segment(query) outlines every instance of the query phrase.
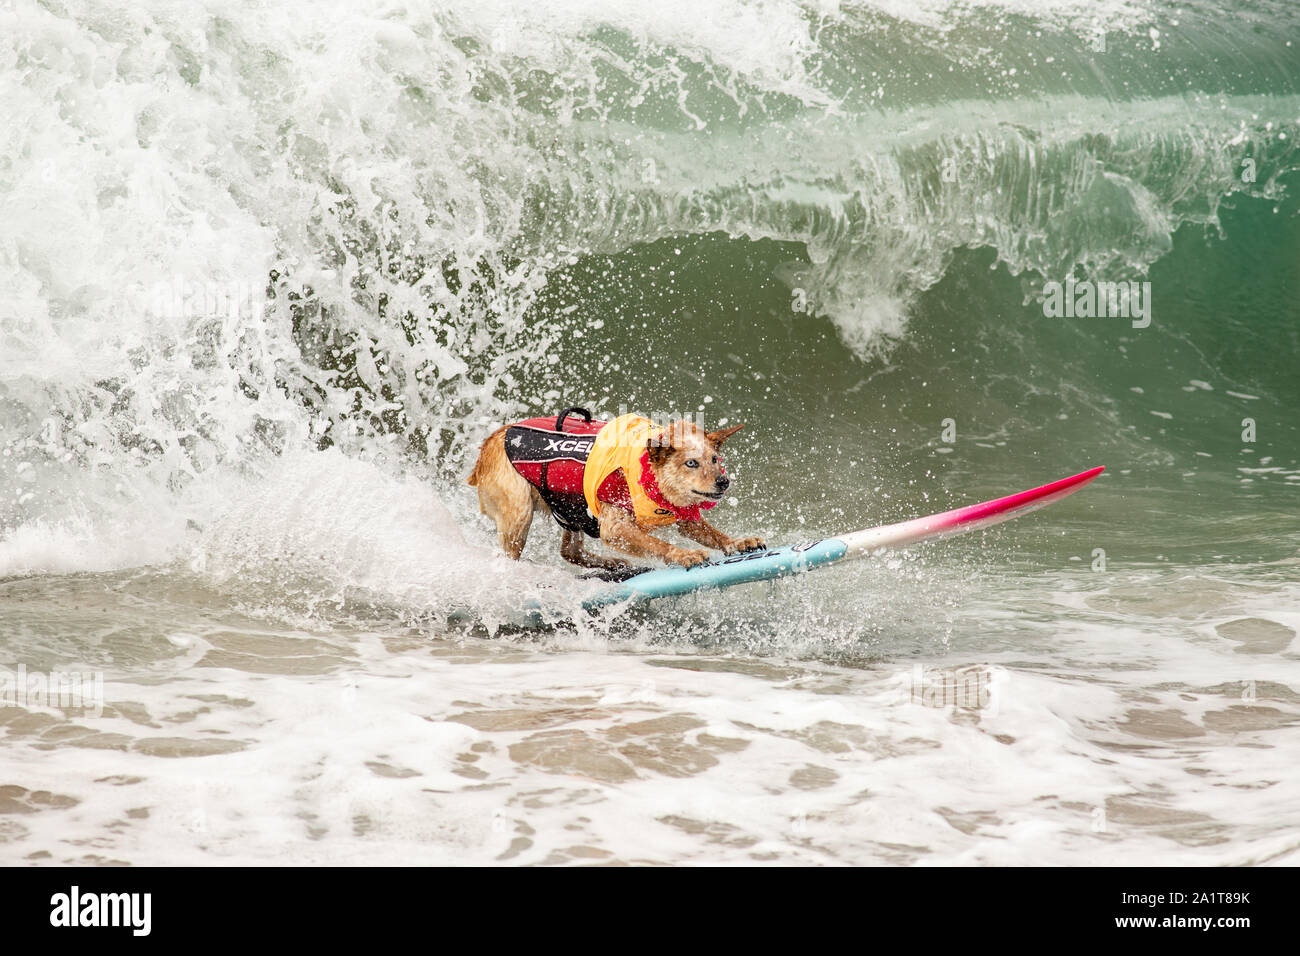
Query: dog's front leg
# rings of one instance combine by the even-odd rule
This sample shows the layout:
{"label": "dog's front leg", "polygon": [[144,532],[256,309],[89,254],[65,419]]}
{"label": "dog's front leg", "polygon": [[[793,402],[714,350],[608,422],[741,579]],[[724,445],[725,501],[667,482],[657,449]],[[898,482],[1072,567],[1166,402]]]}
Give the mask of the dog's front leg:
{"label": "dog's front leg", "polygon": [[764,540],[757,536],[734,538],[727,535],[701,518],[697,521],[681,521],[676,526],[679,531],[693,540],[710,547],[721,550],[728,555],[736,553],[763,549],[765,545]]}
{"label": "dog's front leg", "polygon": [[708,560],[708,554],[704,550],[678,548],[649,534],[638,527],[632,517],[622,509],[607,506],[599,518],[601,541],[612,548],[640,557],[657,557],[689,568]]}

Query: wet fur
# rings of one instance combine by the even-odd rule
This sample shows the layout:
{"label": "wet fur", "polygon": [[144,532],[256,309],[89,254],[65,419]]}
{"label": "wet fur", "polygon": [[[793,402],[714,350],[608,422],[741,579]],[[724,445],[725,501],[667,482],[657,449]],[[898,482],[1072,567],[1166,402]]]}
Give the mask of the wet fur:
{"label": "wet fur", "polygon": [[[500,427],[485,440],[467,483],[477,487],[481,511],[495,521],[501,546],[509,557],[517,560],[522,553],[536,510],[550,513],[536,488],[514,469],[505,452],[505,434],[509,426]],[[717,483],[723,467],[714,460],[725,440],[744,426],[740,425],[708,433],[696,425],[679,420],[666,428],[659,443],[648,445],[650,465],[665,499],[678,507],[687,507],[711,499],[697,492],[726,493]],[[708,561],[708,552],[701,548],[678,548],[639,528],[630,512],[614,506],[603,507],[599,520],[600,540],[610,548],[635,557],[654,557],[686,567]],[[732,538],[702,519],[697,522],[683,520],[671,526],[699,544],[730,554],[764,548],[764,540],[755,536]],[[583,567],[623,571],[629,567],[626,561],[589,554],[584,548],[583,533],[564,530],[560,552],[566,560]],[[686,462],[693,459],[698,462],[698,468],[688,468]],[[633,482],[639,476],[627,476]]]}

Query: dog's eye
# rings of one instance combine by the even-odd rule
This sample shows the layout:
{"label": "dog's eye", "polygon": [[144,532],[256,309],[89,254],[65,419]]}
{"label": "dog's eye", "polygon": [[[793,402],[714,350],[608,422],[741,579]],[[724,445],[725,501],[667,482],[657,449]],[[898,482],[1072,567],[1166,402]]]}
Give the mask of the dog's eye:
{"label": "dog's eye", "polygon": [[690,468],[699,468],[699,462],[694,459],[690,459],[685,462],[686,466]]}

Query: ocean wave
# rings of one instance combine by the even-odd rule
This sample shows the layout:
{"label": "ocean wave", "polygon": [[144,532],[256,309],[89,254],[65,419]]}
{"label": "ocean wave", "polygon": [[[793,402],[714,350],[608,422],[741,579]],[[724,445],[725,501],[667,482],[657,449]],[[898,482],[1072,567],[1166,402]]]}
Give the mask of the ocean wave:
{"label": "ocean wave", "polygon": [[[959,249],[985,246],[1013,273],[1121,277],[1144,274],[1188,221],[1213,227],[1224,195],[1280,196],[1294,157],[1299,101],[1286,34],[1297,16],[1288,5],[1263,5],[1225,34],[1236,43],[1237,80],[1207,73],[1203,90],[1182,84],[1216,49],[1204,32],[1215,11],[1123,3],[1083,6],[1070,0],[1045,7],[1021,3],[721,4],[705,15],[685,6],[635,10],[608,3],[485,4],[428,16],[398,4],[377,14],[289,3],[229,11],[150,5],[12,5],[0,13],[0,102],[13,135],[0,153],[0,447],[0,477],[11,491],[0,505],[0,535],[66,524],[70,508],[94,517],[150,514],[149,537],[175,543],[219,517],[238,482],[266,474],[286,451],[333,448],[374,463],[432,463],[436,477],[454,481],[486,425],[530,406],[521,384],[573,329],[562,315],[540,315],[536,303],[568,266],[675,236],[713,233],[798,244],[803,251],[778,271],[804,312],[828,315],[853,355],[880,355],[905,337],[917,297],[941,279]],[[980,38],[1024,30],[1023,69]],[[554,369],[554,393],[589,387],[578,370]]]}

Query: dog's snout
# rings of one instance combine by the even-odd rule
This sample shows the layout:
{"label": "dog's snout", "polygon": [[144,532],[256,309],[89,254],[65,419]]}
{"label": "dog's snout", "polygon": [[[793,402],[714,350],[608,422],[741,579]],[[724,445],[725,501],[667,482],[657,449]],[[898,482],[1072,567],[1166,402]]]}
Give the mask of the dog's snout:
{"label": "dog's snout", "polygon": [[716,478],[715,483],[716,487],[720,490],[726,490],[729,486],[731,482],[729,477],[725,475],[721,475]]}

